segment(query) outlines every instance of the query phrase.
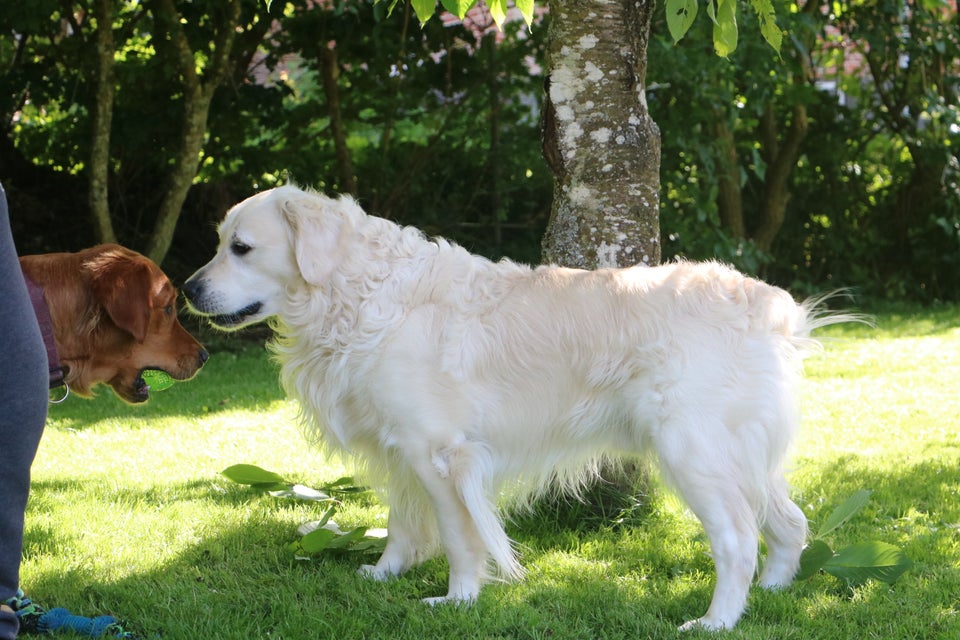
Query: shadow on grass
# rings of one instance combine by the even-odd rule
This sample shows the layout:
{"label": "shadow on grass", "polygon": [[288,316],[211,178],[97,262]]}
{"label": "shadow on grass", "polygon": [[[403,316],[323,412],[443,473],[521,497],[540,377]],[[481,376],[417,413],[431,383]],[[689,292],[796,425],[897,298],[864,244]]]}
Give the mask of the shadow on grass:
{"label": "shadow on grass", "polygon": [[[115,487],[110,490],[111,502],[130,505],[145,504],[165,505],[175,501],[202,501],[214,504],[239,506],[254,500],[264,499],[265,492],[234,483],[217,474],[212,474],[210,478],[182,483],[148,487]],[[31,486],[31,496],[27,511],[41,511],[50,503],[55,503],[59,496],[67,496],[72,493],[80,493],[91,490],[88,480],[81,478],[71,479],[45,480],[33,482]],[[278,504],[282,505],[288,502],[278,500]]]}
{"label": "shadow on grass", "polygon": [[63,403],[49,405],[48,421],[55,429],[60,421],[73,429],[81,429],[100,420],[126,417],[143,420],[160,417],[188,417],[233,410],[253,410],[285,398],[279,383],[277,367],[269,360],[269,356],[262,346],[253,344],[235,352],[214,353],[209,361],[192,380],[177,383],[167,390],[154,392],[148,402],[140,405],[130,405],[119,400],[108,386],[100,385],[95,389],[96,397],[88,399],[71,396]]}
{"label": "shadow on grass", "polygon": [[[424,607],[418,599],[445,593],[447,561],[431,560],[401,578],[378,584],[356,576],[357,565],[374,559],[342,556],[307,562],[296,561],[283,547],[294,538],[279,501],[256,522],[211,528],[194,544],[160,567],[108,583],[84,584],[82,572],[68,563],[65,574],[36,576],[30,587],[41,601],[51,600],[80,612],[113,610],[147,631],[169,640],[360,638],[422,639],[427,638],[666,638],[715,637],[708,634],[677,635],[676,626],[706,611],[713,590],[714,571],[698,526],[659,509],[655,498],[651,508],[621,526],[579,526],[580,518],[569,521],[539,512],[518,520],[510,529],[529,546],[522,559],[531,572],[525,583],[488,585],[475,607]],[[960,583],[956,562],[957,530],[944,525],[960,521],[960,465],[946,461],[924,461],[892,474],[870,469],[864,461],[849,457],[824,466],[822,476],[841,497],[863,486],[875,490],[869,508],[841,531],[857,539],[887,539],[906,548],[918,566],[892,587],[873,583],[851,590],[827,576],[819,576],[776,594],[752,590],[749,611],[732,637],[754,638],[943,637],[956,622],[955,609]],[[144,492],[120,488],[116,502],[156,501],[158,510],[178,499],[245,508],[255,494],[242,487],[216,488],[212,482],[195,481]],[[56,541],[57,532],[41,528],[31,531],[27,546],[53,547],[65,555],[79,540]],[[37,484],[36,493],[77,490],[76,482]],[[908,514],[922,508],[933,520],[906,526]],[[554,536],[556,527],[565,528],[566,545]],[[823,517],[833,505],[826,504],[813,515]]]}
{"label": "shadow on grass", "polygon": [[[863,487],[875,491],[866,510],[830,537],[835,548],[878,539],[901,547],[916,565],[892,586],[873,581],[854,588],[824,573],[777,593],[753,588],[748,609],[736,637],[819,638],[882,637],[940,638],[943,633],[960,631],[956,595],[960,590],[960,566],[956,565],[960,543],[960,458],[947,455],[938,460],[923,460],[893,473],[869,467],[869,462],[852,456],[823,466],[822,475],[831,491],[813,517],[823,520],[842,499]],[[540,547],[538,552],[551,580],[534,580],[521,587],[524,602],[544,606],[590,596],[582,595],[583,582],[598,582],[598,606],[616,611],[625,599],[643,615],[680,624],[687,617],[703,614],[710,601],[716,574],[699,523],[694,523],[692,536],[688,523],[678,523],[658,511],[659,498],[653,496],[634,533],[627,527],[589,530],[575,525],[576,538],[555,534],[553,542],[581,560],[565,563],[563,553]],[[687,538],[688,544],[670,553],[669,545],[679,536]],[[552,537],[548,534],[531,534],[527,543]],[[640,637],[659,637],[655,632]],[[536,519],[525,522],[536,527]]]}
{"label": "shadow on grass", "polygon": [[650,482],[646,472],[637,471],[631,486],[599,480],[592,482],[577,497],[557,492],[549,493],[535,502],[530,509],[520,509],[509,518],[510,529],[523,530],[529,528],[539,529],[548,528],[554,531],[583,532],[588,533],[605,529],[636,525],[642,522],[649,514],[654,501],[650,499]]}

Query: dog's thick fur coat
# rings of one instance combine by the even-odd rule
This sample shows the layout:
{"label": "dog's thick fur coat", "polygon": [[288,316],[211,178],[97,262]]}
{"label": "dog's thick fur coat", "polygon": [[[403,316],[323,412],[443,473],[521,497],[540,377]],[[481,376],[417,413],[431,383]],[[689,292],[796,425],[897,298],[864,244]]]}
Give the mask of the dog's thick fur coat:
{"label": "dog's thick fur coat", "polygon": [[139,403],[148,400],[150,390],[143,377],[143,372],[149,369],[163,371],[178,381],[192,378],[207,360],[208,354],[202,346],[178,321],[176,305],[178,292],[163,271],[151,260],[139,253],[115,244],[101,244],[73,253],[53,253],[22,256],[19,261],[24,274],[42,288],[53,326],[57,351],[66,370],[65,381],[71,391],[81,396],[90,396],[97,385],[107,383],[124,402]]}
{"label": "dog's thick fur coat", "polygon": [[449,593],[432,601],[462,601],[476,598],[491,561],[501,577],[513,578],[523,573],[496,504],[503,491],[534,493],[554,482],[576,487],[597,457],[655,453],[664,475],[700,519],[708,535],[717,572],[716,590],[706,615],[684,626],[731,628],[741,616],[757,565],[758,536],[764,535],[768,553],[759,582],[770,589],[790,584],[807,534],[805,516],[790,499],[781,466],[798,425],[797,397],[802,355],[816,344],[809,331],[838,319],[816,313],[813,304],[797,304],[786,292],[713,262],[585,271],[548,266],[532,269],[506,260],[494,263],[443,240],[428,240],[419,232],[367,214],[349,197],[334,199],[288,185],[259,194],[233,207],[220,227],[221,242],[216,256],[183,287],[192,308],[227,330],[271,318],[277,334],[273,347],[286,391],[301,402],[303,418],[333,448],[356,455],[383,489],[390,508],[388,545],[381,559],[366,571],[378,580],[401,573],[442,548],[450,564]]}

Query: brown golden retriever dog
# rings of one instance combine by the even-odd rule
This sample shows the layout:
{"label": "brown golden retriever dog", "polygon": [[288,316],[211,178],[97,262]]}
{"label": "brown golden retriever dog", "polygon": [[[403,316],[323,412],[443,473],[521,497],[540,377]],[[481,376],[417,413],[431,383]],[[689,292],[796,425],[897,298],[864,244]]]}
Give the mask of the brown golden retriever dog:
{"label": "brown golden retriever dog", "polygon": [[120,398],[129,403],[139,403],[148,400],[150,390],[143,377],[145,370],[164,371],[177,381],[192,378],[209,357],[201,344],[182,327],[177,316],[177,291],[158,266],[143,255],[115,244],[102,244],[74,253],[57,253],[22,256],[20,262],[24,275],[43,289],[53,327],[57,349],[69,389],[82,396],[90,396],[92,387],[101,383],[108,384]]}

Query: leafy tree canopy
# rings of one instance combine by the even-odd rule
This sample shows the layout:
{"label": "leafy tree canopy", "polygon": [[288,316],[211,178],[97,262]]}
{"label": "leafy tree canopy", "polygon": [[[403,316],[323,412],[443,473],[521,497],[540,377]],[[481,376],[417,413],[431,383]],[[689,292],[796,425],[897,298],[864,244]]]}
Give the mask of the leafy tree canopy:
{"label": "leafy tree canopy", "polygon": [[[960,48],[956,4],[951,0],[798,3],[776,0],[777,23],[786,34],[778,54],[762,37],[758,11],[740,11],[738,44],[725,61],[715,56],[714,23],[702,10],[678,42],[668,29],[671,14],[661,5],[650,37],[647,102],[662,135],[661,238],[664,256],[718,257],[798,291],[850,285],[877,297],[960,300]],[[358,197],[369,210],[455,239],[488,256],[537,261],[551,198],[551,176],[540,154],[540,120],[547,25],[516,20],[477,26],[448,16],[423,23],[413,6],[371,0],[293,1],[241,0],[237,34],[226,79],[213,95],[198,169],[189,189],[166,269],[187,275],[215,244],[215,224],[229,205],[254,191],[289,179],[330,191],[345,189],[324,73],[334,68],[340,120]],[[96,241],[86,204],[95,95],[97,23],[91,10],[95,0],[7,2],[0,18],[0,177],[9,196],[18,246],[28,252],[80,249]],[[136,249],[146,245],[176,157],[186,97],[169,45],[154,27],[153,3],[115,3],[112,14],[116,92],[109,153],[109,211],[120,241]],[[224,3],[173,2],[198,71],[207,70]],[[778,232],[763,246],[756,238],[774,204],[783,209]],[[777,168],[792,156],[791,170],[782,176]],[[534,18],[550,21],[539,2]]]}

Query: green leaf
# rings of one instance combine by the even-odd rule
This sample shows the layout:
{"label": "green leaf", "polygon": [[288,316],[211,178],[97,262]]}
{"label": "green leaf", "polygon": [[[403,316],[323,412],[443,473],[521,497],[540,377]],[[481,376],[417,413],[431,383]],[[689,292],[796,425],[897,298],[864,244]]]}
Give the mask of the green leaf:
{"label": "green leaf", "polygon": [[273,487],[276,485],[288,486],[290,484],[281,476],[273,472],[264,469],[255,465],[247,464],[236,464],[225,469],[220,473],[227,478],[239,484],[245,484],[261,488]]}
{"label": "green leaf", "polygon": [[674,43],[678,42],[687,32],[694,21],[698,12],[698,8],[699,4],[698,0],[667,0],[666,5],[666,17],[670,34],[673,39]]}
{"label": "green leaf", "polygon": [[528,28],[532,27],[532,23],[534,16],[535,0],[515,0],[515,5],[520,11]]}
{"label": "green leaf", "polygon": [[319,528],[326,526],[336,511],[336,507],[335,505],[328,508],[321,517],[320,520],[316,521],[315,526]]}
{"label": "green leaf", "polygon": [[364,538],[366,527],[358,527],[335,537],[329,544],[327,548],[331,550],[339,549],[343,549],[351,545],[351,544]]}
{"label": "green leaf", "polygon": [[771,0],[750,0],[751,5],[758,15],[760,22],[761,34],[770,46],[779,54],[782,45],[783,33],[776,23],[776,17],[772,2]]}
{"label": "green leaf", "polygon": [[436,9],[436,0],[411,0],[411,4],[418,19],[422,27],[433,15]]}
{"label": "green leaf", "polygon": [[352,485],[355,481],[353,476],[344,476],[324,486],[328,488],[333,488],[342,486],[347,485]]}
{"label": "green leaf", "polygon": [[393,11],[397,4],[398,4],[399,0],[376,0],[375,5],[384,3],[385,1],[387,4],[387,16],[391,16]]}
{"label": "green leaf", "polygon": [[886,543],[876,541],[852,545],[837,552],[823,567],[825,571],[853,585],[858,585],[872,579],[891,584],[913,565],[912,561],[897,547]]}
{"label": "green leaf", "polygon": [[368,487],[355,484],[355,479],[351,476],[345,476],[323,486],[326,491],[347,494],[363,493],[369,491]]}
{"label": "green leaf", "polygon": [[384,551],[386,544],[386,538],[366,537],[352,545],[349,551],[360,553],[376,553],[380,554]]}
{"label": "green leaf", "polygon": [[850,519],[864,507],[868,501],[871,494],[870,490],[860,490],[851,496],[835,509],[821,526],[817,534],[816,538],[822,538],[835,530]]}
{"label": "green leaf", "polygon": [[821,540],[814,540],[808,546],[803,549],[800,560],[800,567],[795,578],[797,580],[805,580],[810,578],[817,574],[834,555],[834,553],[827,543]]}
{"label": "green leaf", "polygon": [[462,19],[470,8],[476,3],[476,0],[440,0],[444,8],[451,13]]}
{"label": "green leaf", "polygon": [[716,6],[714,0],[707,0],[707,14],[715,26],[717,23],[716,10]]}
{"label": "green leaf", "polygon": [[303,552],[314,554],[319,553],[327,549],[338,536],[336,532],[323,528],[319,528],[302,537],[299,542],[299,547]]}
{"label": "green leaf", "polygon": [[488,8],[493,19],[499,30],[501,28],[505,19],[507,7],[506,0],[485,0]]}
{"label": "green leaf", "polygon": [[[736,18],[736,0],[716,0],[716,10],[713,33],[714,47],[717,54],[722,57],[727,57],[737,48],[738,40],[738,28]],[[712,2],[708,7],[712,7]]]}

